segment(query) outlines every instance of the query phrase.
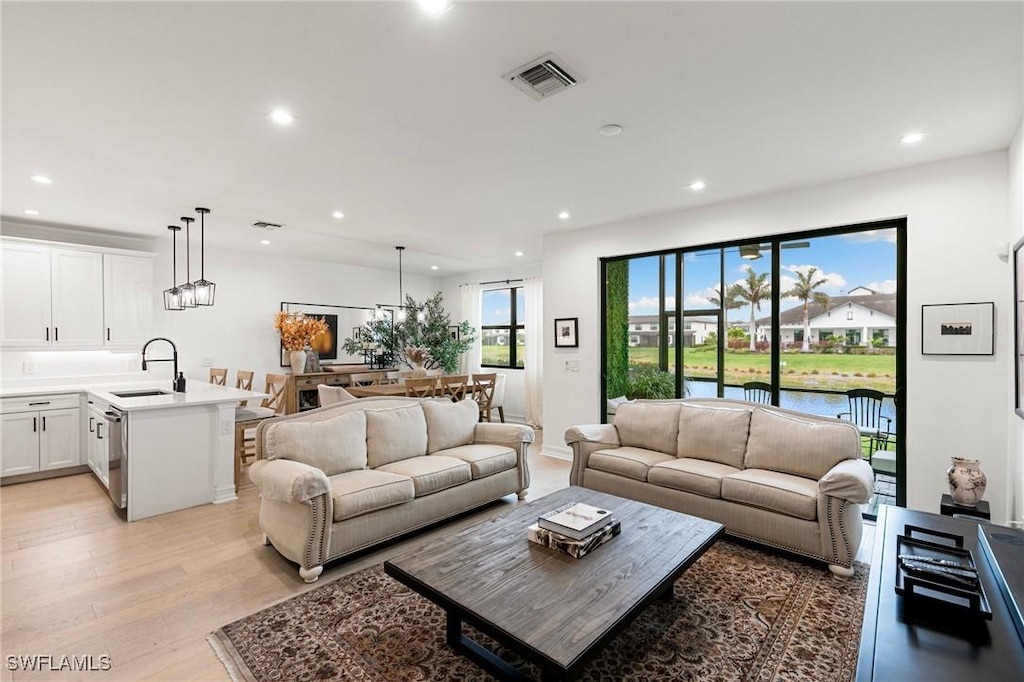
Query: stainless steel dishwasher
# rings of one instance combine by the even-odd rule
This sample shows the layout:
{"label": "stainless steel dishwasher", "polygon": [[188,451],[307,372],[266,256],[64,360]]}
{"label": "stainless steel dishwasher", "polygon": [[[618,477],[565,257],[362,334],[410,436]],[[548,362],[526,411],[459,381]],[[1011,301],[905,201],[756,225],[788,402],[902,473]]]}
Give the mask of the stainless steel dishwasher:
{"label": "stainless steel dishwasher", "polygon": [[114,505],[119,509],[126,509],[128,492],[128,442],[128,414],[111,406],[104,414],[105,420],[108,427],[107,431],[108,485],[108,493]]}

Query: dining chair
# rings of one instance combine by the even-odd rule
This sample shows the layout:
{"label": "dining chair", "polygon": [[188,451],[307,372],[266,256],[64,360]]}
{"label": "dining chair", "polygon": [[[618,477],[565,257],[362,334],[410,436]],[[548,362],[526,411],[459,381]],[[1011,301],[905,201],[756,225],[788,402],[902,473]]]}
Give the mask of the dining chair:
{"label": "dining chair", "polygon": [[423,378],[409,378],[405,380],[405,395],[409,397],[434,397],[438,395],[438,382],[436,378],[432,377],[427,377]]}
{"label": "dining chair", "polygon": [[754,381],[752,382],[747,382],[743,384],[744,400],[751,402],[768,405],[771,404],[771,398],[772,388],[770,384],[764,382]]}
{"label": "dining chair", "polygon": [[869,437],[869,452],[886,449],[891,435],[891,429],[892,419],[881,413],[885,394],[873,389],[851,389],[846,392],[849,407],[848,411],[837,414],[838,418],[853,422],[858,428],[862,435]]}
{"label": "dining chair", "polygon": [[[237,370],[235,387],[242,390],[252,391],[254,372],[249,370]],[[238,407],[246,407],[248,404],[248,400],[241,400]]]}
{"label": "dining chair", "polygon": [[209,373],[209,383],[222,386],[226,386],[228,370],[225,368],[210,368]]}
{"label": "dining chair", "polygon": [[439,381],[441,394],[450,398],[454,403],[463,400],[467,394],[469,375],[461,374],[463,375],[452,375],[440,376]]}
{"label": "dining chair", "polygon": [[500,420],[503,424],[505,421],[503,405],[505,389],[505,385],[507,377],[505,374],[498,373],[496,379],[492,397],[488,411],[487,417],[487,421],[491,421],[491,411],[496,409],[498,411]]}
{"label": "dining chair", "polygon": [[391,371],[386,373],[384,383],[389,384],[398,384],[400,378],[401,372],[397,371]]}
{"label": "dining chair", "polygon": [[270,395],[262,400],[261,406],[250,406],[235,408],[235,487],[237,493],[243,461],[248,457],[250,448],[253,458],[255,454],[255,435],[247,438],[246,431],[253,429],[263,420],[284,414],[288,376],[281,374],[267,374],[264,392]]}
{"label": "dining chair", "polygon": [[477,402],[479,409],[480,420],[490,421],[490,411],[497,377],[497,373],[481,373],[471,375],[471,382],[472,398]]}
{"label": "dining chair", "polygon": [[364,373],[354,373],[350,375],[350,386],[373,386],[380,385],[385,375],[383,372],[366,372]]}
{"label": "dining chair", "polygon": [[317,385],[319,406],[323,407],[339,403],[357,399],[342,387],[321,384]]}

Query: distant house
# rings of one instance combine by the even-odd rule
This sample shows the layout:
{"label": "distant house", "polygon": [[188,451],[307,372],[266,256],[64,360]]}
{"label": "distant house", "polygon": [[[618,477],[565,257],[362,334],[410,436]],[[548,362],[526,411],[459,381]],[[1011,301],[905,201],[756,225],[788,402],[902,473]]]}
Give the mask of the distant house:
{"label": "distant house", "polygon": [[[842,340],[845,345],[870,345],[877,339],[883,339],[885,346],[896,346],[896,294],[880,293],[866,287],[859,286],[850,290],[846,296],[831,296],[826,307],[811,300],[809,306],[810,343],[814,344],[837,338]],[[780,311],[780,340],[783,345],[802,344],[804,331],[803,320],[803,304],[798,302],[796,306]],[[770,315],[755,320],[758,338],[770,339],[772,330]]]}
{"label": "distant house", "polygon": [[[628,324],[629,340],[629,347],[658,347],[660,337],[660,324],[658,315],[630,315]],[[717,331],[717,322],[714,318],[694,317],[685,317],[683,327],[683,347],[690,347],[702,345],[706,340],[709,334]],[[675,338],[675,318],[668,318],[668,345],[673,347]]]}

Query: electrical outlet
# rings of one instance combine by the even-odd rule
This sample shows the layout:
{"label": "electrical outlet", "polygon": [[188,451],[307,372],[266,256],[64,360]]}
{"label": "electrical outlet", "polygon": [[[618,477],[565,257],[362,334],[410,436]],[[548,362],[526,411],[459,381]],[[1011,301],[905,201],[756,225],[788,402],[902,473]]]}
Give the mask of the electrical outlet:
{"label": "electrical outlet", "polygon": [[232,433],[234,424],[230,421],[223,419],[220,422],[220,433],[223,435],[229,435]]}
{"label": "electrical outlet", "polygon": [[207,368],[212,367],[214,363],[214,357],[203,357],[201,360],[202,367]]}
{"label": "electrical outlet", "polygon": [[23,363],[23,373],[27,375],[31,375],[36,373],[36,363],[31,361],[27,361]]}

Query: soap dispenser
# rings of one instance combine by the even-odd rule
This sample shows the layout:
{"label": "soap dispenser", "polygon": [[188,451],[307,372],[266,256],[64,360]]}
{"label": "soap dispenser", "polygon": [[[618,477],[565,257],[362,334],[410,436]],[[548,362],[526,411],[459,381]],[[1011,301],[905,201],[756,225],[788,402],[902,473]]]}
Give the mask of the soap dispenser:
{"label": "soap dispenser", "polygon": [[179,372],[179,373],[174,383],[174,388],[175,392],[182,393],[186,393],[186,381],[183,372]]}

